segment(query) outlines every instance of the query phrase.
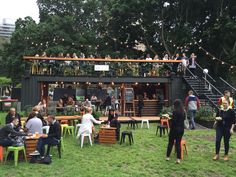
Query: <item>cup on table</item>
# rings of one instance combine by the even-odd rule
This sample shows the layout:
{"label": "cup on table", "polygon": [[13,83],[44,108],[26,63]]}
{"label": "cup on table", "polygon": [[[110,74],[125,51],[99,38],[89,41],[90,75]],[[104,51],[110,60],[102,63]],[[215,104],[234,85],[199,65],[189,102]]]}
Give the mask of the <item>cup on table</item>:
{"label": "cup on table", "polygon": [[35,137],[38,138],[39,138],[39,132],[35,132]]}

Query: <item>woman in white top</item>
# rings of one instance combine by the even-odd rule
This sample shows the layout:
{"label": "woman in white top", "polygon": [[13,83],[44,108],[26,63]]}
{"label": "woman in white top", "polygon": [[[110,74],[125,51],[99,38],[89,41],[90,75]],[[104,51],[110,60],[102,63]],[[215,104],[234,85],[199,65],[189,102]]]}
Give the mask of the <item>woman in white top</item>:
{"label": "woman in white top", "polygon": [[83,115],[80,128],[79,129],[77,136],[77,138],[79,138],[81,134],[85,133],[89,133],[92,134],[92,130],[94,126],[93,123],[100,124],[104,121],[98,121],[93,117],[92,112],[92,108],[90,107],[86,109],[86,112],[88,112],[84,115]]}

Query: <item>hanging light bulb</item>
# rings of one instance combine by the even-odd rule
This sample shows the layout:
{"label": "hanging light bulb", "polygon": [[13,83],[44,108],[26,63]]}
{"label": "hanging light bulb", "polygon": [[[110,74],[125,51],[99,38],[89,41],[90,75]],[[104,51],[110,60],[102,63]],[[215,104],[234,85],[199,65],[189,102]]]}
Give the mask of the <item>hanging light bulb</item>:
{"label": "hanging light bulb", "polygon": [[225,62],[222,62],[222,64],[225,64]]}
{"label": "hanging light bulb", "polygon": [[214,60],[217,58],[213,57],[213,61]]}
{"label": "hanging light bulb", "polygon": [[206,51],[206,55],[209,55],[208,51],[207,53]]}
{"label": "hanging light bulb", "polygon": [[235,67],[233,66],[229,67],[232,69]]}

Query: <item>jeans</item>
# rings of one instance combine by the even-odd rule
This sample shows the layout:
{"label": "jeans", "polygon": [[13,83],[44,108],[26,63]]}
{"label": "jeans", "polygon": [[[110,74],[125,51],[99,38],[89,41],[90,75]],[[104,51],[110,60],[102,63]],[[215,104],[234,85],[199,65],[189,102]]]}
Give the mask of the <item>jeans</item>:
{"label": "jeans", "polygon": [[191,129],[195,129],[195,123],[194,119],[195,119],[196,110],[188,110],[190,118],[190,127]]}
{"label": "jeans", "polygon": [[45,151],[45,147],[44,146],[49,144],[50,145],[57,145],[59,142],[60,141],[53,137],[42,138],[42,137],[38,139],[38,141],[37,148],[36,148],[39,152],[41,156],[44,156]]}
{"label": "jeans", "polygon": [[180,159],[181,159],[181,143],[182,137],[184,133],[184,130],[180,130],[179,129],[175,130],[170,130],[169,136],[169,140],[167,149],[167,153],[166,156],[169,157],[170,157],[170,155],[175,141],[175,145],[177,153],[177,158]]}
{"label": "jeans", "polygon": [[217,127],[216,130],[216,145],[215,143],[216,149],[216,154],[219,154],[220,150],[221,142],[222,137],[224,137],[224,145],[225,155],[228,155],[229,149],[229,141],[231,136],[230,132],[230,128],[221,127]]}
{"label": "jeans", "polygon": [[6,147],[11,146],[12,146],[14,142],[11,140],[6,138],[4,139],[0,139],[0,146]]}

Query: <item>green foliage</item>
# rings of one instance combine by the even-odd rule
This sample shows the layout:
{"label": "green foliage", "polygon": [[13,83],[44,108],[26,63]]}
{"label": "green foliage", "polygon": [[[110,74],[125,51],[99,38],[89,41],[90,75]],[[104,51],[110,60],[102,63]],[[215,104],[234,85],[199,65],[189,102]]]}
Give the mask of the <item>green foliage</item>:
{"label": "green foliage", "polygon": [[167,114],[171,115],[173,110],[173,108],[171,106],[169,107],[164,106],[162,110],[161,109],[161,114]]}
{"label": "green foliage", "polygon": [[214,120],[214,114],[215,112],[212,107],[208,106],[203,106],[200,108],[201,109],[197,111],[196,115],[196,119],[204,120],[208,120],[210,121]]}
{"label": "green foliage", "polygon": [[11,78],[4,77],[0,77],[0,86],[7,86],[11,84],[12,82]]}
{"label": "green foliage", "polygon": [[93,111],[93,113],[92,114],[95,119],[99,119],[101,117],[102,113],[101,112]]}
{"label": "green foliage", "polygon": [[[136,58],[143,56],[147,53],[163,55],[165,53],[173,54],[184,51],[175,46],[183,46],[187,43],[193,42],[193,36],[197,40],[201,39],[205,42],[201,45],[211,53],[225,61],[236,65],[236,43],[236,19],[235,1],[209,0],[205,1],[193,0],[177,0],[171,1],[169,6],[164,7],[164,0],[153,1],[155,0],[142,1],[132,0],[128,1],[120,0],[89,0],[85,1],[79,0],[37,0],[40,16],[40,21],[37,25],[34,20],[30,17],[23,19],[18,19],[16,23],[16,29],[11,39],[11,43],[4,46],[4,50],[0,52],[2,56],[3,66],[8,69],[8,75],[12,78],[13,82],[19,82],[21,77],[28,68],[28,64],[22,61],[23,55],[30,55],[41,54],[44,50],[49,54],[53,54],[57,55],[59,52],[70,53],[76,52],[79,55],[82,51],[87,56],[94,55],[103,57],[108,54],[112,57],[122,57],[127,54],[129,58]],[[196,52],[199,59],[199,63],[212,70],[215,75],[222,73],[219,67],[224,71],[226,78],[228,75],[228,69],[222,67],[220,63],[203,59],[206,54],[199,51],[196,45],[188,46],[188,53]],[[137,43],[142,43],[146,45],[147,49],[145,52],[139,51],[134,48]]]}

